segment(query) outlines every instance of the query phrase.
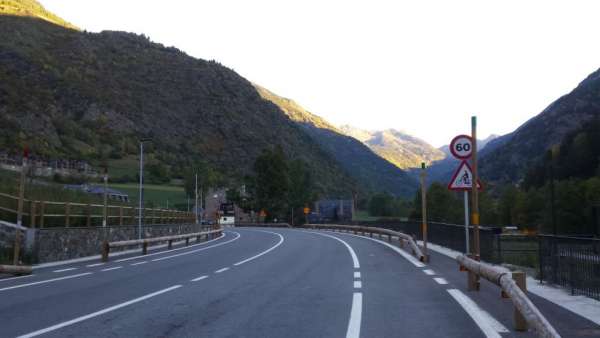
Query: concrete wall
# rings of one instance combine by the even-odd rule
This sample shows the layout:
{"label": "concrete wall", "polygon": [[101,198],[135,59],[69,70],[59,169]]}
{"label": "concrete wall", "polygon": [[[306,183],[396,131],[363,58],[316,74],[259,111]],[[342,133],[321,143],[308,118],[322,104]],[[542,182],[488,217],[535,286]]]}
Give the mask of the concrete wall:
{"label": "concrete wall", "polygon": [[[100,227],[86,228],[78,228],[74,227],[64,228],[52,228],[34,229],[34,244],[31,249],[31,256],[35,263],[40,263],[56,261],[96,255],[100,254],[101,250],[101,245],[106,235],[109,241],[117,241],[134,239],[138,239],[137,226],[111,226],[104,228]],[[191,224],[181,225],[170,224],[168,225],[149,225],[144,227],[144,237],[156,237],[197,232],[200,231],[200,225]],[[122,250],[132,249],[132,248],[125,248]],[[110,251],[119,251],[115,249]]]}

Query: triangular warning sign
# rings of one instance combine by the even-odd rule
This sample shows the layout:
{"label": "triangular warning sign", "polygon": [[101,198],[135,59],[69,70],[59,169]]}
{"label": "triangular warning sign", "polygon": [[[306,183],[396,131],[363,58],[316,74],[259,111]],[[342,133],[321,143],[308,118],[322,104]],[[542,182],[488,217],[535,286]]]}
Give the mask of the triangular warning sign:
{"label": "triangular warning sign", "polygon": [[[473,178],[472,171],[470,165],[466,161],[462,161],[452,178],[452,179],[448,185],[448,189],[453,190],[458,190],[462,191],[467,190],[472,190],[472,182]],[[478,179],[477,186],[478,190],[482,190],[482,185]]]}

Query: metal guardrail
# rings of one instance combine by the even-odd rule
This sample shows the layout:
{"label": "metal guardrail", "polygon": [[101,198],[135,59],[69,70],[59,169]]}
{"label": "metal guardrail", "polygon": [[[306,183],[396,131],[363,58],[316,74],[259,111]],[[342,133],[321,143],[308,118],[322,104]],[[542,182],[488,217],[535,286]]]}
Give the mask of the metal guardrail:
{"label": "metal guardrail", "polygon": [[541,337],[561,338],[558,333],[530,300],[525,293],[526,289],[525,274],[522,272],[511,272],[506,269],[477,261],[464,255],[459,255],[456,259],[461,266],[463,268],[478,276],[482,277],[494,284],[501,287],[504,294],[510,298],[515,308],[515,326],[517,330],[523,331],[527,329],[527,324],[535,329],[536,334]]}
{"label": "metal guardrail", "polygon": [[304,227],[309,227],[315,229],[319,229],[342,230],[351,231],[355,233],[361,233],[365,234],[369,233],[372,237],[373,234],[377,234],[384,235],[388,236],[388,240],[391,241],[392,237],[397,237],[401,240],[407,241],[412,250],[412,254],[416,256],[422,262],[426,260],[425,255],[421,251],[416,242],[412,237],[406,234],[399,232],[382,228],[371,227],[361,226],[341,225],[323,224],[308,224]]}
{"label": "metal guardrail", "polygon": [[102,261],[107,262],[109,257],[110,249],[113,248],[133,246],[142,245],[142,254],[145,255],[147,254],[148,245],[161,242],[168,242],[168,248],[171,249],[173,241],[186,240],[186,246],[189,245],[189,239],[195,237],[198,242],[201,240],[202,236],[206,236],[207,240],[217,234],[221,234],[224,229],[220,228],[219,229],[206,231],[202,232],[179,235],[157,237],[135,240],[131,240],[112,242],[105,241],[102,245]]}
{"label": "metal guardrail", "polygon": [[4,273],[18,275],[28,275],[32,273],[32,267],[30,266],[14,265],[0,265],[0,273]]}

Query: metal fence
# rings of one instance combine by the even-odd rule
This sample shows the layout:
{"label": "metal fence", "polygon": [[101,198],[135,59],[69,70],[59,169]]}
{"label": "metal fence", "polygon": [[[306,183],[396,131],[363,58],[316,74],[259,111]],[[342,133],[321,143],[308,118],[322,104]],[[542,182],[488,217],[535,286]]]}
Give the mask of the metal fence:
{"label": "metal fence", "polygon": [[539,246],[540,280],[565,287],[569,289],[573,295],[578,294],[585,295],[593,298],[600,299],[600,239],[585,238],[545,235],[539,235]]}

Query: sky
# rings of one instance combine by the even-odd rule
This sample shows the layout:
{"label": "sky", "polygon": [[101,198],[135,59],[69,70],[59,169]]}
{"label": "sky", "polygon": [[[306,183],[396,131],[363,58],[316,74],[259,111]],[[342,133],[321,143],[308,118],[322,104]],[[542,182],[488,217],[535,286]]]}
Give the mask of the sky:
{"label": "sky", "polygon": [[600,46],[598,42],[600,1],[521,1],[454,1],[312,0],[295,1],[275,0],[218,0],[213,1],[191,0],[41,0],[44,7],[86,31],[118,30],[144,34],[155,42],[176,47],[194,57],[218,61],[248,79],[280,95],[293,99],[307,109],[337,125],[346,124],[365,129],[378,130],[392,128],[407,132],[438,147],[448,143],[457,134],[470,133],[470,116],[478,116],[478,136],[509,133],[560,97],[573,89],[588,75],[600,67]]}

